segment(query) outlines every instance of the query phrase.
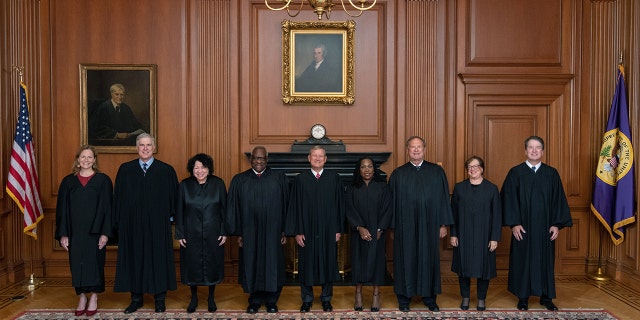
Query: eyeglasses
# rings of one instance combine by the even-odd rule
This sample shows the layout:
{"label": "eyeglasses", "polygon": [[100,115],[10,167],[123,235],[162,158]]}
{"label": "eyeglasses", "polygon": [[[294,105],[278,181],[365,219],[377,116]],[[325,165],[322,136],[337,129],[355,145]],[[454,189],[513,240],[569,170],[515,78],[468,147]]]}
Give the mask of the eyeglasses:
{"label": "eyeglasses", "polygon": [[468,170],[477,169],[481,168],[481,166],[479,165],[471,165],[467,167]]}

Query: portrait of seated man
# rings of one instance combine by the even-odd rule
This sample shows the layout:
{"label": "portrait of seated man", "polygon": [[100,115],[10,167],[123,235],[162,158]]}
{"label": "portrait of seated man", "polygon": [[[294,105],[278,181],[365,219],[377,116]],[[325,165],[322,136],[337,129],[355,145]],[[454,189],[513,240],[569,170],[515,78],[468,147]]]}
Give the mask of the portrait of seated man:
{"label": "portrait of seated man", "polygon": [[295,92],[342,92],[342,74],[340,57],[331,55],[324,44],[321,43],[314,46],[313,53],[313,60],[300,76],[295,79]]}
{"label": "portrait of seated man", "polygon": [[137,119],[130,106],[123,102],[125,97],[125,87],[121,84],[117,83],[110,86],[110,90],[111,98],[101,103],[90,112],[88,123],[89,140],[89,144],[100,145],[135,146],[135,139],[137,135],[148,131]]}

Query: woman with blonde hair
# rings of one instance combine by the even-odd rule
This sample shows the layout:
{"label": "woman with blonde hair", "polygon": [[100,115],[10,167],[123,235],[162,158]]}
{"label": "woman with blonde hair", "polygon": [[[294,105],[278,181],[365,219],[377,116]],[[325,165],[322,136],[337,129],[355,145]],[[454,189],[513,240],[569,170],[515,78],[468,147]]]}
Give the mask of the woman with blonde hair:
{"label": "woman with blonde hair", "polygon": [[[97,311],[97,293],[104,292],[104,270],[107,240],[111,235],[111,220],[112,180],[98,170],[97,153],[92,145],[83,145],[76,154],[72,173],[63,178],[58,189],[55,238],[69,254],[69,259],[73,285],[79,298],[78,305],[75,312],[75,316],[93,316]],[[86,299],[89,293],[91,298]]]}

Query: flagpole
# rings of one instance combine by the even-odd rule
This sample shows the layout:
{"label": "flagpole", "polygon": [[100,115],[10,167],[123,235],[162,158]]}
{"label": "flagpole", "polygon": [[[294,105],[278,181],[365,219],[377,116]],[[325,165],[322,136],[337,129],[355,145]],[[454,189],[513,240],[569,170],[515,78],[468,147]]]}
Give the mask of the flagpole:
{"label": "flagpole", "polygon": [[606,281],[610,280],[610,277],[605,274],[602,270],[602,250],[604,237],[606,236],[604,233],[604,229],[602,226],[601,231],[601,235],[600,235],[598,259],[598,265],[597,269],[595,273],[589,275],[590,278],[597,281]]}
{"label": "flagpole", "polygon": [[[34,250],[35,244],[33,245],[29,245],[30,261],[30,275],[28,280],[27,278],[25,285],[29,291],[37,289],[39,285],[40,285],[45,281],[41,281],[36,278],[34,272],[33,259],[34,261]],[[20,85],[23,81],[23,77],[24,67],[20,66],[12,65],[13,69],[15,69],[18,73]],[[36,240],[34,237],[33,239],[34,243]]]}
{"label": "flagpole", "polygon": [[[33,250],[34,252],[34,246],[30,246],[30,275],[28,280],[27,280],[25,285],[28,289],[30,291],[37,289],[40,285],[44,283],[44,281],[42,281],[36,278],[34,273],[33,270],[34,270],[33,265],[34,255]],[[35,244],[36,239],[31,237],[29,238],[32,238],[34,242],[33,243]]]}

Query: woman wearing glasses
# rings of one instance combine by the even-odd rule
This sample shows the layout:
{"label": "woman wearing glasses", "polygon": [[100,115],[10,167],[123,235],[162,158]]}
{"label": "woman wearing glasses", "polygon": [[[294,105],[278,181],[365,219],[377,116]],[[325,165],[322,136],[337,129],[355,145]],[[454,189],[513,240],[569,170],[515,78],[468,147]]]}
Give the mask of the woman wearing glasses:
{"label": "woman wearing glasses", "polygon": [[490,279],[496,277],[496,249],[501,236],[501,224],[502,214],[500,197],[497,186],[483,177],[484,165],[483,159],[477,156],[472,156],[465,162],[468,178],[455,185],[451,202],[454,223],[451,227],[450,243],[454,247],[452,267],[452,271],[458,274],[462,299],[461,306],[462,311],[469,309],[471,278],[477,278],[477,310],[482,311],[486,309],[486,297]]}

